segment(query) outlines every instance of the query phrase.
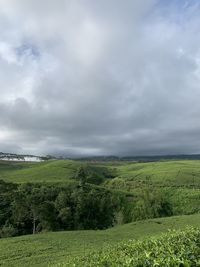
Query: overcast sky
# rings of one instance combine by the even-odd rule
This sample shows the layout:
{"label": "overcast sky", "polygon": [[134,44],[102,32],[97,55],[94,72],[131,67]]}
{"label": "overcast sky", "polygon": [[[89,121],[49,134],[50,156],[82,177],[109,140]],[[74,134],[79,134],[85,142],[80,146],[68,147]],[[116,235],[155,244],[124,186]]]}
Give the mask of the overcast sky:
{"label": "overcast sky", "polygon": [[0,152],[28,153],[42,155],[51,154],[75,156],[86,155],[145,155],[191,153],[200,153],[200,0],[78,0],[0,0]]}

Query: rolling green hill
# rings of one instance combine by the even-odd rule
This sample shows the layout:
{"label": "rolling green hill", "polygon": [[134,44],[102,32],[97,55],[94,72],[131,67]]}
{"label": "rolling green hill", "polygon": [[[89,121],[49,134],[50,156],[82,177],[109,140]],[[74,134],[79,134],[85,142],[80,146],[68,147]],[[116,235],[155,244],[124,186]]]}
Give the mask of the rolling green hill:
{"label": "rolling green hill", "polygon": [[[29,162],[18,162],[0,161],[0,179],[10,182],[17,183],[24,183],[28,182],[35,183],[61,183],[72,182],[79,167],[84,166],[89,176],[88,178],[88,182],[95,183],[101,183],[104,179],[112,177],[111,171],[104,166],[97,166],[92,164],[90,165],[86,163],[78,161],[68,160],[51,160],[37,163]],[[96,180],[93,181],[93,177],[96,177]]]}
{"label": "rolling green hill", "polygon": [[7,181],[20,183],[31,182],[51,182],[56,183],[69,181],[73,179],[77,170],[81,165],[86,166],[90,173],[90,175],[103,177],[108,179],[105,185],[110,187],[117,188],[117,187],[131,190],[144,185],[152,184],[159,187],[177,187],[200,188],[200,160],[194,160],[168,161],[142,163],[130,162],[116,162],[96,163],[98,162],[91,163],[69,160],[52,160],[38,163],[20,162],[14,162],[0,161],[0,179]]}
{"label": "rolling green hill", "polygon": [[38,266],[43,267],[50,265],[54,267],[54,264],[65,262],[66,258],[73,255],[83,255],[91,251],[96,251],[102,248],[106,245],[112,245],[124,240],[125,241],[131,239],[142,239],[150,236],[154,236],[167,231],[169,229],[181,229],[187,227],[185,225],[200,226],[200,214],[195,214],[197,215],[180,216],[147,220],[124,225],[101,231],[71,231],[61,232],[43,233],[35,235],[31,235],[4,239],[0,239],[0,266],[7,267],[27,267],[25,266],[34,267]]}
{"label": "rolling green hill", "polygon": [[116,175],[116,178],[106,184],[114,187],[120,186],[120,188],[124,187],[125,188],[133,189],[137,187],[141,187],[143,185],[152,185],[160,187],[187,187],[191,188],[196,187],[200,188],[200,160],[182,160],[180,161],[164,161],[158,162],[136,163],[124,163],[114,166],[110,165],[109,167],[112,168],[114,167]]}
{"label": "rolling green hill", "polygon": [[44,183],[63,184],[76,183],[75,174],[80,166],[85,166],[88,174],[87,182],[95,184],[100,184],[106,188],[128,192],[135,194],[137,196],[143,188],[150,187],[161,189],[167,191],[169,196],[173,203],[174,209],[173,211],[175,215],[184,214],[191,214],[199,211],[200,203],[200,160],[177,160],[140,163],[134,162],[114,161],[102,162],[92,161],[88,162],[84,161],[62,160],[51,160],[38,163],[24,162],[12,162],[0,161],[0,179],[10,182],[19,183],[24,183],[28,182],[33,183]]}
{"label": "rolling green hill", "polygon": [[38,163],[20,162],[16,162],[0,161],[0,178],[6,181],[18,183],[33,182],[53,182],[55,183],[60,182],[64,182],[68,181],[72,179],[77,169],[80,165],[80,163],[75,161],[65,160],[54,160],[52,161],[46,161]]}
{"label": "rolling green hill", "polygon": [[[128,201],[132,206],[142,195],[143,189],[148,188],[152,190],[160,189],[167,193],[168,200],[173,205],[173,215],[186,214],[194,214],[194,215],[181,216],[153,219],[131,223],[105,230],[91,231],[81,231],[51,232],[4,239],[0,239],[0,266],[18,267],[35,266],[46,266],[64,262],[68,256],[78,255],[83,255],[89,251],[98,250],[106,245],[113,245],[123,240],[134,239],[142,239],[149,236],[159,235],[162,232],[166,232],[169,228],[174,229],[183,228],[187,225],[200,226],[200,214],[195,214],[200,212],[200,161],[196,160],[166,161],[142,163],[132,162],[85,162],[69,160],[51,160],[38,163],[28,162],[16,162],[0,161],[0,179],[18,184],[23,183],[33,183],[50,184],[53,188],[57,184],[61,184],[78,183],[75,177],[78,169],[83,165],[87,173],[87,182],[98,185],[114,190],[117,194],[124,191]],[[5,200],[3,196],[2,201]]]}

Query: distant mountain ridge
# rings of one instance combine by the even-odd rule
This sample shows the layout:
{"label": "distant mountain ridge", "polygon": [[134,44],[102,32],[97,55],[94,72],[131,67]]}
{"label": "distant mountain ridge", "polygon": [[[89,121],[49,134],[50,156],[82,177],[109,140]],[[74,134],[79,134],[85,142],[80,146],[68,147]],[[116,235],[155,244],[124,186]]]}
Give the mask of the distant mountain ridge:
{"label": "distant mountain ridge", "polygon": [[118,156],[96,156],[86,157],[76,158],[79,160],[98,161],[127,161],[146,162],[154,161],[169,160],[200,160],[200,154],[179,154],[177,155],[166,155],[144,156],[126,156],[122,157]]}

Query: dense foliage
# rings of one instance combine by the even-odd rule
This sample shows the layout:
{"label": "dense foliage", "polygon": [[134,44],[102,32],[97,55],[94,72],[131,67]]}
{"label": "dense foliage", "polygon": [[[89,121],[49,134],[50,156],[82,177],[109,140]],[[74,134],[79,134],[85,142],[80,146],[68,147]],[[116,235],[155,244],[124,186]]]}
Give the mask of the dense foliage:
{"label": "dense foliage", "polygon": [[[2,175],[16,177],[21,181],[19,175],[27,176],[32,183],[16,184],[0,181],[0,237],[4,237],[34,233],[43,231],[66,230],[89,229],[104,229],[117,224],[122,224],[140,220],[176,215],[189,214],[193,214],[199,212],[200,197],[197,179],[194,179],[194,174],[189,178],[185,177],[185,171],[180,171],[180,166],[190,166],[189,162],[131,163],[110,163],[106,165],[93,163],[89,164],[76,161],[61,161],[53,161],[36,164],[30,163],[14,163],[4,162],[0,164]],[[42,176],[46,179],[53,180],[57,177],[63,181],[62,183],[44,183]],[[178,177],[182,173],[184,174],[181,179],[171,179],[169,175]],[[170,173],[170,167],[173,167],[174,173]],[[192,162],[195,167],[200,163]],[[33,183],[34,180],[38,181],[39,177],[41,182]],[[165,177],[161,179],[164,173]],[[172,180],[174,184],[170,184]]]}
{"label": "dense foliage", "polygon": [[131,194],[117,192],[108,190],[104,188],[86,183],[86,178],[82,169],[78,171],[78,184],[68,185],[57,185],[37,184],[29,183],[17,185],[0,181],[0,237],[4,237],[28,234],[44,231],[69,230],[88,229],[104,229],[115,225],[143,219],[168,216],[171,215],[172,210],[171,206],[162,194],[154,190],[143,190],[141,194],[135,197]]}
{"label": "dense foliage", "polygon": [[80,185],[66,186],[34,184],[27,184],[17,185],[0,181],[0,229],[0,236],[2,237],[34,233],[41,231],[60,230],[94,229],[104,229],[113,225],[115,212],[119,209],[123,201],[123,198],[105,189],[99,188],[83,183]]}
{"label": "dense foliage", "polygon": [[171,267],[178,266],[182,267],[193,266],[200,266],[200,230],[198,229],[189,228],[184,231],[173,231],[158,238],[154,238],[148,239],[144,241],[132,241],[121,243],[114,247],[107,247],[100,251],[95,253],[89,254],[83,257],[69,260],[69,262],[58,266],[73,267],[131,267],[166,266]]}

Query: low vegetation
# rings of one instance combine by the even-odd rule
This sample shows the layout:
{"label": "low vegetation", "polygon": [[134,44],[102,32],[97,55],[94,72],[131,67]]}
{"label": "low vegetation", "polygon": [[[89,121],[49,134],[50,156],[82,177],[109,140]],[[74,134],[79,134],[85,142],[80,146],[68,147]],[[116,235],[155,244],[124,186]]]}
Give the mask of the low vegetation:
{"label": "low vegetation", "polygon": [[35,235],[30,235],[8,238],[4,238],[0,239],[0,248],[1,252],[0,259],[0,266],[7,267],[36,267],[61,266],[67,262],[70,256],[71,261],[73,257],[82,257],[90,252],[95,253],[99,251],[103,248],[112,247],[118,245],[119,242],[129,242],[129,240],[147,240],[153,236],[158,237],[163,233],[167,233],[169,229],[184,229],[188,225],[195,227],[199,227],[200,214],[194,214],[196,215],[179,216],[153,219],[116,226],[105,230],[84,230],[52,232],[42,233]]}
{"label": "low vegetation", "polygon": [[165,234],[158,238],[151,238],[147,240],[143,241],[135,242],[134,240],[122,243],[120,243],[116,246],[107,247],[99,252],[90,254],[81,258],[78,258],[70,260],[66,264],[60,265],[67,267],[94,267],[138,267],[145,266],[143,267],[154,266],[166,266],[170,267],[179,266],[200,266],[200,230],[198,229],[189,228],[183,231],[172,231],[167,234]]}

